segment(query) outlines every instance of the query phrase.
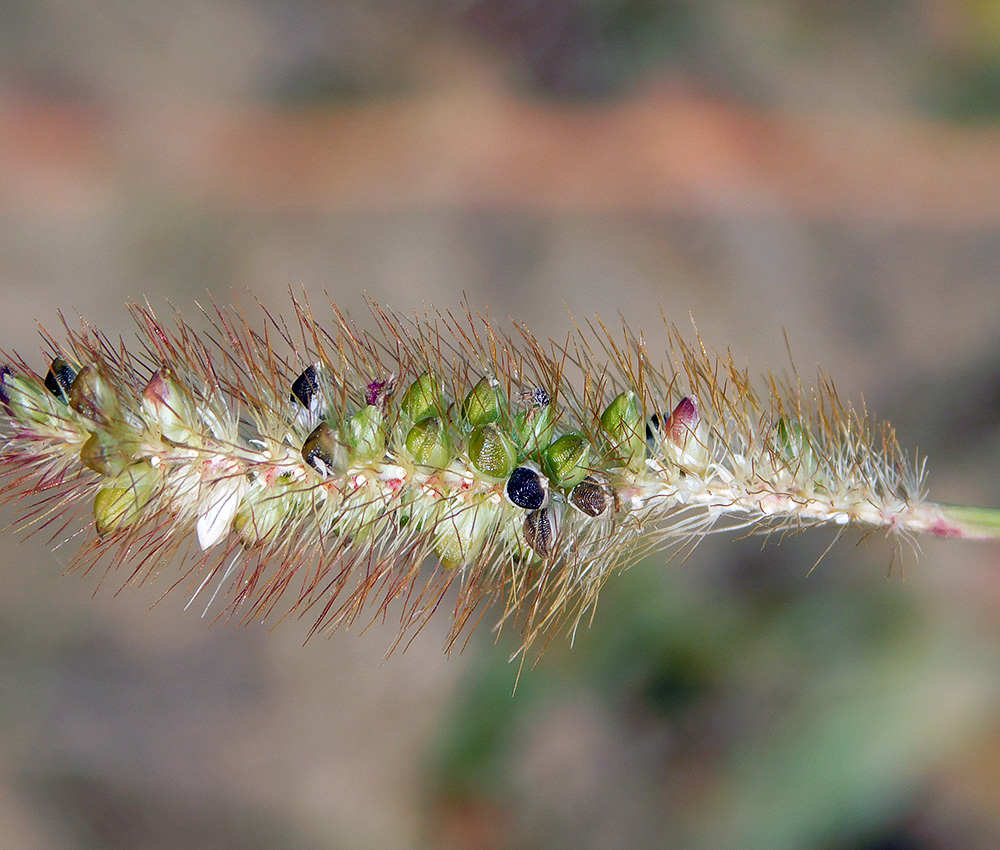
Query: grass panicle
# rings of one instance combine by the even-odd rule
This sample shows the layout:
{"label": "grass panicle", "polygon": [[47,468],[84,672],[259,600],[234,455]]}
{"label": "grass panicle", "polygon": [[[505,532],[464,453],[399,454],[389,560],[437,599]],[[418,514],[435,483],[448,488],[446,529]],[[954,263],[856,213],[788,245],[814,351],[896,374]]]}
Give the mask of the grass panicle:
{"label": "grass panicle", "polygon": [[613,572],[656,550],[687,551],[708,533],[724,529],[767,532],[825,524],[887,530],[905,539],[917,534],[1000,539],[1000,511],[938,506],[925,499],[922,468],[901,452],[891,427],[842,402],[827,378],[806,390],[799,378],[757,381],[729,355],[717,355],[668,326],[670,347],[662,367],[625,323],[615,332],[596,320],[558,342],[540,340],[520,323],[507,330],[472,310],[401,317],[371,301],[366,331],[332,304],[328,319],[318,320],[307,300],[294,300],[290,322],[268,312],[254,325],[240,307],[210,310],[208,333],[197,333],[177,315],[163,323],[148,305],[131,306],[140,332],[135,347],[102,335],[86,323],[58,339],[42,331],[48,360],[39,373],[19,356],[7,356],[0,383],[6,437],[0,460],[4,496],[18,511],[17,525],[59,544],[82,537],[72,567],[128,584],[165,573],[190,602],[246,621],[295,615],[309,619],[311,633],[387,617],[399,618],[399,641],[407,639],[439,608],[451,609],[450,648],[489,611],[520,630],[523,650],[562,627],[572,632],[594,609],[599,590]]}

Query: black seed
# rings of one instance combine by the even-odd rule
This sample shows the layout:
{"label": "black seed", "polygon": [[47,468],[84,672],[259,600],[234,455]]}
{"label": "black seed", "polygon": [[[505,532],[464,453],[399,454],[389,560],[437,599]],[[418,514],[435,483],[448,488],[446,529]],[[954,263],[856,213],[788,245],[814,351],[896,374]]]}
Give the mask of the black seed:
{"label": "black seed", "polygon": [[556,536],[556,526],[554,516],[550,510],[542,509],[532,511],[526,515],[523,524],[523,532],[526,542],[539,556],[544,558],[549,556],[553,553]]}
{"label": "black seed", "polygon": [[64,359],[56,358],[52,361],[44,382],[47,390],[55,397],[63,402],[67,402],[69,389],[76,376],[76,372]]}
{"label": "black seed", "polygon": [[588,476],[573,488],[569,497],[571,504],[583,513],[591,517],[598,517],[609,509],[614,498],[606,485],[600,483],[593,478]]}
{"label": "black seed", "polygon": [[304,408],[309,408],[313,399],[320,389],[319,381],[317,372],[314,366],[310,365],[296,378],[292,385],[291,392],[291,397],[293,401],[298,401]]}
{"label": "black seed", "polygon": [[526,466],[515,468],[507,481],[505,489],[507,498],[516,506],[529,510],[537,510],[545,504],[547,497],[547,492],[542,477],[536,470]]}
{"label": "black seed", "polygon": [[10,405],[10,397],[5,379],[13,373],[9,366],[3,365],[0,369],[0,402],[9,416],[13,416],[14,413]]}
{"label": "black seed", "polygon": [[326,422],[322,422],[307,438],[304,443],[301,452],[304,461],[319,473],[323,478],[335,471],[344,454],[344,449],[337,440],[333,431]]}

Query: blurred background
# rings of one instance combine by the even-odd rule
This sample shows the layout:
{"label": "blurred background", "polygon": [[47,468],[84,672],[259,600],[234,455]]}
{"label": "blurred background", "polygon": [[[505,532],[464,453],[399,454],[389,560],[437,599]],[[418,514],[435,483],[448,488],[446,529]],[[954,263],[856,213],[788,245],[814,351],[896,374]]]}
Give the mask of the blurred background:
{"label": "blurred background", "polygon": [[[895,422],[903,444],[929,457],[931,495],[940,500],[1000,506],[1000,3],[989,0],[688,0],[1,0],[0,22],[0,345],[41,361],[35,320],[55,330],[59,310],[131,339],[126,301],[139,298],[200,324],[198,303],[242,301],[290,314],[289,291],[308,293],[319,316],[332,316],[325,294],[364,324],[363,292],[404,312],[467,303],[562,338],[574,317],[623,315],[654,347],[666,337],[658,311],[758,371],[789,368],[785,336],[806,381],[823,365],[846,397]],[[383,661],[395,624],[303,642],[306,624],[211,626],[177,596],[157,601],[171,579],[119,590],[121,577],[64,576],[75,542],[51,552],[40,537],[3,545],[0,599],[0,848],[144,848],[443,848],[447,850],[541,850],[545,848],[757,848],[799,850],[933,850],[1000,847],[1000,548],[925,540],[921,558],[895,559],[891,540],[848,535],[807,575],[833,536],[820,530],[775,541],[711,539],[684,561],[646,560],[609,584],[592,623],[571,648],[560,634],[514,693],[513,637],[481,629],[463,652],[444,657],[445,621],[431,622],[407,651]]]}

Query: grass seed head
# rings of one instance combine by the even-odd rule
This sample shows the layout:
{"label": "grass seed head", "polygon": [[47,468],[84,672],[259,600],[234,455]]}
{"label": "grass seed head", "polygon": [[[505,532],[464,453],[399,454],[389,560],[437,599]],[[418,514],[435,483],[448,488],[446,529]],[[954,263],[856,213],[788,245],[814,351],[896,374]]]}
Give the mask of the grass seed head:
{"label": "grass seed head", "polygon": [[525,648],[560,624],[575,630],[612,571],[655,549],[684,549],[708,532],[722,527],[796,528],[823,523],[952,536],[999,537],[1000,521],[990,510],[944,509],[925,500],[921,473],[898,448],[893,431],[839,400],[828,380],[811,389],[769,375],[758,385],[728,357],[716,356],[671,329],[667,365],[658,366],[626,326],[617,338],[599,323],[564,342],[544,344],[519,324],[511,335],[478,314],[430,313],[407,320],[372,302],[370,329],[364,332],[331,304],[330,321],[318,321],[307,301],[292,302],[298,333],[267,313],[262,327],[251,327],[241,309],[214,311],[208,332],[199,333],[178,318],[171,329],[147,307],[133,307],[140,334],[132,351],[85,327],[55,344],[42,376],[15,356],[0,371],[6,441],[0,459],[4,498],[17,503],[26,530],[49,529],[56,544],[77,534],[84,501],[91,536],[74,563],[84,571],[104,557],[130,576],[155,573],[178,559],[186,566],[176,586],[225,598],[229,610],[249,620],[292,612],[312,619],[311,633],[396,611],[401,633],[418,627],[454,587],[452,642],[492,604],[502,625],[518,625]]}

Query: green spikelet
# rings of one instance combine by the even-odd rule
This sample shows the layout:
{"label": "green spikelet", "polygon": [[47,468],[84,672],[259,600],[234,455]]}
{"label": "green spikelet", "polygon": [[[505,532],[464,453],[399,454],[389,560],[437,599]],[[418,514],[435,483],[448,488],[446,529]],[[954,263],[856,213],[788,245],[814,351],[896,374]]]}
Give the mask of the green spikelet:
{"label": "green spikelet", "polygon": [[610,457],[614,464],[636,468],[645,457],[645,437],[640,400],[634,391],[626,390],[618,395],[601,415],[600,422],[607,438]]}
{"label": "green spikelet", "polygon": [[468,394],[463,403],[463,413],[468,423],[473,427],[499,421],[502,417],[505,401],[496,381],[489,377],[482,377]]}
{"label": "green spikelet", "polygon": [[384,457],[385,449],[384,416],[380,408],[370,405],[363,408],[349,418],[346,424],[346,441],[356,460],[371,461]]}
{"label": "green spikelet", "polygon": [[476,427],[468,437],[468,453],[470,461],[476,472],[487,481],[498,482],[505,481],[516,465],[517,459],[516,449],[510,438],[496,425],[488,423]]}
{"label": "green spikelet", "polygon": [[572,488],[586,477],[590,469],[592,452],[590,444],[582,433],[577,432],[559,437],[545,449],[545,471],[555,486],[562,488]]}
{"label": "green spikelet", "polygon": [[436,469],[445,469],[451,461],[451,445],[445,424],[439,417],[429,417],[421,420],[410,429],[405,438],[405,446],[407,451],[415,464]]}
{"label": "green spikelet", "polygon": [[435,415],[441,411],[441,396],[435,376],[428,372],[423,372],[407,389],[400,402],[400,408],[404,415],[413,423]]}
{"label": "green spikelet", "polygon": [[554,432],[554,412],[547,392],[538,389],[525,393],[528,408],[515,416],[516,429],[520,439],[521,449],[523,456],[538,456],[551,440]]}

